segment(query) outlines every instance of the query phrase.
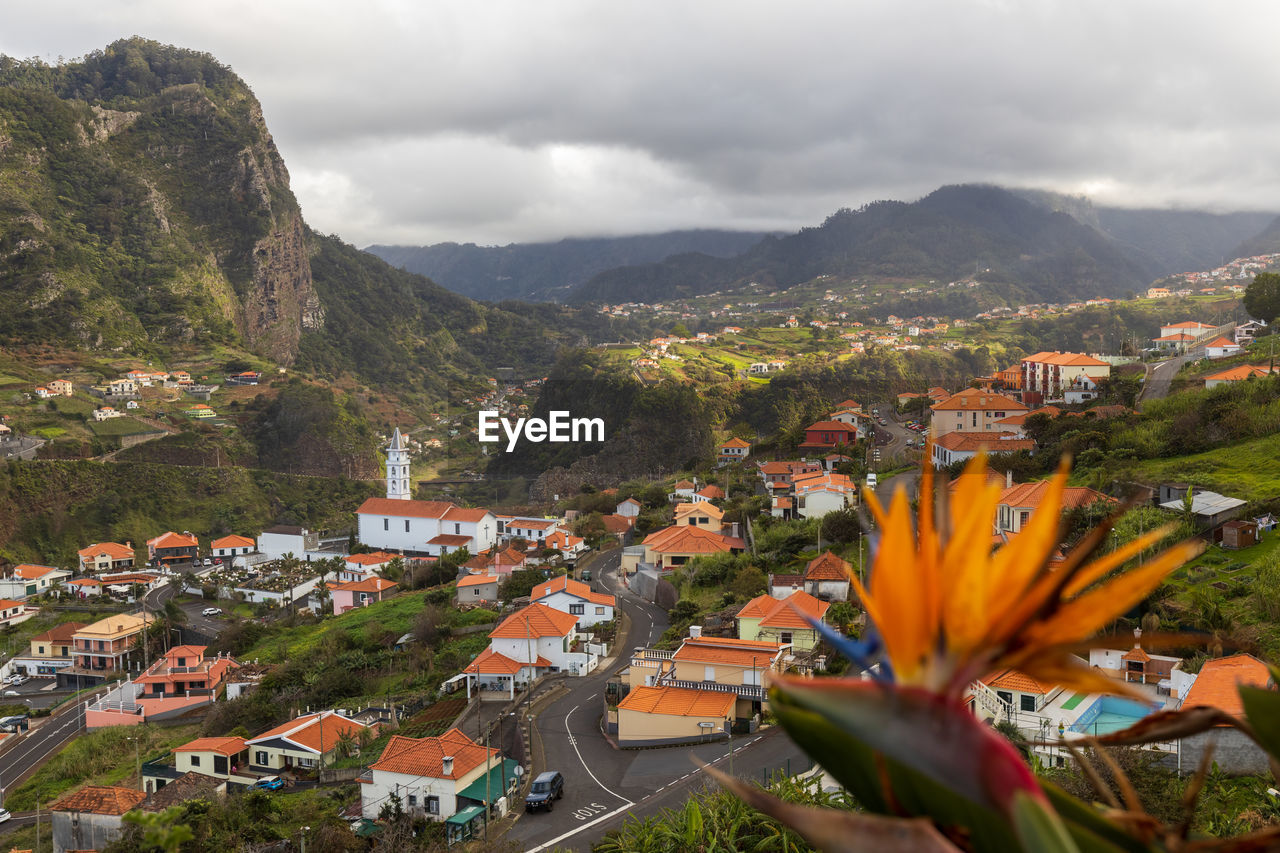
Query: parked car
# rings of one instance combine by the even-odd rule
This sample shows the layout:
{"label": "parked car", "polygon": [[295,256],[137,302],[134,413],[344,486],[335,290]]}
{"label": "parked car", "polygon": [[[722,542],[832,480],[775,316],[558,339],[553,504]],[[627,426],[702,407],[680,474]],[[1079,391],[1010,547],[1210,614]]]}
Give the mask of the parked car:
{"label": "parked car", "polygon": [[873,490],[877,488],[878,482],[877,474],[873,472],[874,473],[868,473],[866,479],[866,487]]}
{"label": "parked car", "polygon": [[0,807],[0,822],[4,822],[10,820],[12,816],[9,810]]}
{"label": "parked car", "polygon": [[5,690],[3,694],[6,697],[18,697],[22,695],[19,691],[10,689],[11,690]]}
{"label": "parked car", "polygon": [[215,607],[207,607],[202,612],[203,617],[210,617],[217,616],[222,614],[222,609]]}
{"label": "parked car", "polygon": [[278,776],[271,776],[261,778],[254,783],[250,788],[254,790],[276,791],[284,788],[284,781]]}
{"label": "parked car", "polygon": [[552,811],[554,800],[562,798],[564,781],[562,774],[556,771],[547,771],[538,775],[533,782],[530,791],[525,800],[525,811],[530,812],[539,808],[544,808],[548,811]]}

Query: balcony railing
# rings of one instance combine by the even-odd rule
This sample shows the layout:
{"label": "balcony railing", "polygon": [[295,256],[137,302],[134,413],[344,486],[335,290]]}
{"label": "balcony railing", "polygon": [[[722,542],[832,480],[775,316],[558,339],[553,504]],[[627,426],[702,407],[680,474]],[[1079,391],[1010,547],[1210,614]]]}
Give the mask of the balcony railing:
{"label": "balcony railing", "polygon": [[766,697],[766,690],[763,686],[725,684],[709,681],[692,681],[670,678],[655,682],[661,686],[668,686],[707,691],[734,693],[740,697],[763,701]]}

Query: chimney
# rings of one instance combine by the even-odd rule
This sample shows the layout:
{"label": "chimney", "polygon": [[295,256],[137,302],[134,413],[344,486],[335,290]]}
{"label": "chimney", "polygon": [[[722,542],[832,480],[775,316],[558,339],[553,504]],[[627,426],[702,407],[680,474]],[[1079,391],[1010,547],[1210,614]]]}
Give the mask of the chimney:
{"label": "chimney", "polygon": [[1012,472],[1009,468],[1006,472],[1005,488],[1011,488],[1013,484]]}
{"label": "chimney", "polygon": [[442,761],[442,772],[445,777],[452,775],[454,758],[453,756],[443,756]]}
{"label": "chimney", "polygon": [[691,625],[689,628],[689,639],[695,639],[700,638],[702,634],[702,627],[697,625]]}

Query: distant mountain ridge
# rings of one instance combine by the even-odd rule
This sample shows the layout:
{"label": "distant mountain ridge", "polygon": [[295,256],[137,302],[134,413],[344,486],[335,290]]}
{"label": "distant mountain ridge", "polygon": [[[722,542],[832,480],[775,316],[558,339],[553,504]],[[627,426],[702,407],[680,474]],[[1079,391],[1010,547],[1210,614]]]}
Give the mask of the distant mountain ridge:
{"label": "distant mountain ridge", "polygon": [[442,243],[425,246],[371,245],[365,249],[395,267],[427,276],[442,286],[471,298],[495,301],[514,299],[530,301],[555,301],[592,276],[607,269],[659,261],[674,255],[695,252],[725,259],[743,253],[769,233],[706,229],[692,229],[623,237],[567,238],[556,242],[479,246],[475,244]]}
{"label": "distant mountain ridge", "polygon": [[1171,273],[1217,266],[1239,242],[1253,235],[1271,219],[1270,213],[1231,214],[1094,208],[1088,200],[1049,193],[1021,192],[979,184],[945,186],[915,202],[882,201],[834,213],[821,225],[784,237],[768,237],[735,258],[717,259],[700,252],[678,255],[653,263],[604,271],[570,292],[568,302],[658,301],[734,289],[755,281],[772,290],[784,290],[820,276],[953,280],[971,276],[1004,286],[1007,293],[1028,301],[1057,301],[1095,296],[1118,296],[1144,289],[1152,280]]}
{"label": "distant mountain ridge", "polygon": [[133,37],[58,66],[0,56],[0,305],[0,345],[50,345],[163,359],[170,352],[238,347],[331,379],[351,373],[372,386],[439,399],[453,390],[482,385],[498,366],[547,368],[561,346],[577,344],[602,321],[593,313],[545,305],[509,310],[472,301],[307,227],[257,100],[245,82],[210,55]]}

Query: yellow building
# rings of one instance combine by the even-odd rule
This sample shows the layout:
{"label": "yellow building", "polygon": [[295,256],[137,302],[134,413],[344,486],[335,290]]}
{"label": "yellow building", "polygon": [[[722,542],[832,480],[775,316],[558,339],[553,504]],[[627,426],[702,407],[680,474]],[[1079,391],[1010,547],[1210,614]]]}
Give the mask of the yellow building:
{"label": "yellow building", "polygon": [[618,705],[618,742],[624,748],[697,742],[727,737],[732,723],[736,697],[734,693],[664,686],[642,686],[632,690]]}
{"label": "yellow building", "polygon": [[749,601],[737,615],[738,636],[745,640],[764,640],[789,645],[797,652],[806,652],[816,647],[819,641],[819,634],[806,617],[822,621],[830,605],[802,591],[797,591],[783,599],[776,599],[766,594]]}
{"label": "yellow building", "polygon": [[77,674],[85,684],[95,683],[94,679],[102,680],[116,671],[127,670],[130,656],[136,654],[140,656],[138,641],[147,626],[154,622],[154,618],[143,613],[112,615],[80,629],[73,636],[75,661],[73,667],[58,672],[59,686],[68,686],[77,683],[72,680]]}

